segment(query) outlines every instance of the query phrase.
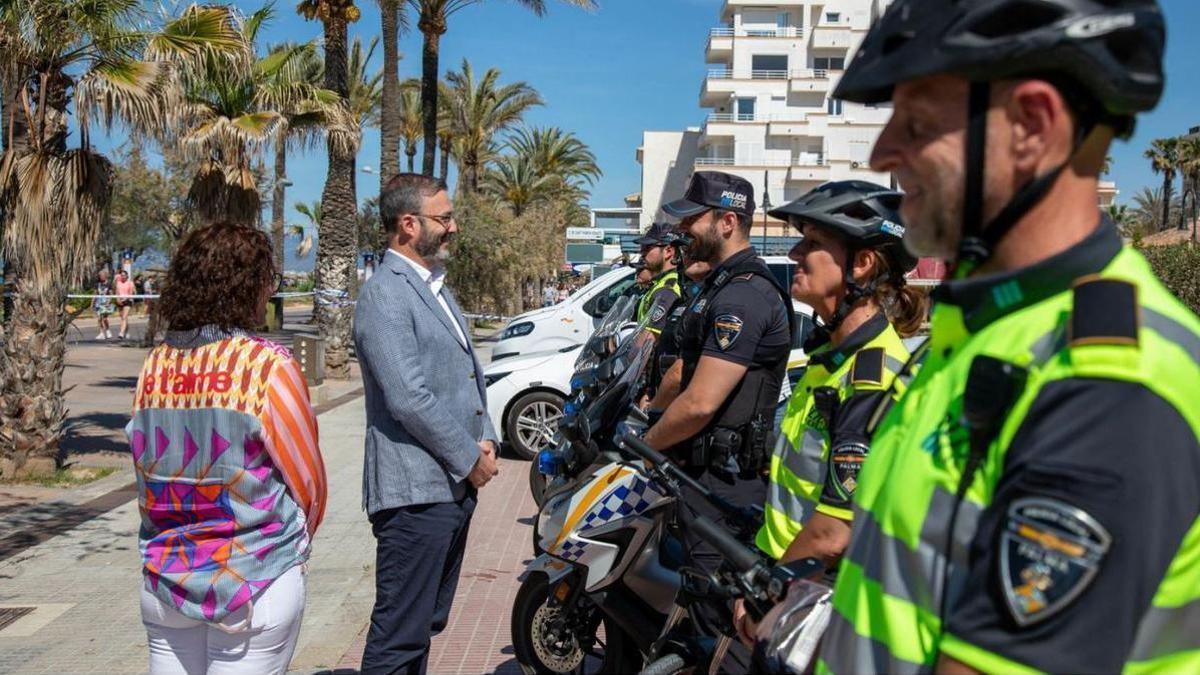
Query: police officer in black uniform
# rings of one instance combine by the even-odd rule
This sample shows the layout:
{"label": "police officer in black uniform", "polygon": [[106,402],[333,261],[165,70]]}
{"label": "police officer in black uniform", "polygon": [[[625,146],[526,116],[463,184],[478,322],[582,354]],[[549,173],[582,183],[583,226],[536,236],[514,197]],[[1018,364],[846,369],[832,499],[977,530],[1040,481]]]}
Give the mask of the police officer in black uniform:
{"label": "police officer in black uniform", "polygon": [[[647,443],[684,464],[710,490],[733,504],[747,507],[761,505],[765,497],[765,473],[772,446],[774,411],[787,363],[791,343],[790,300],[748,241],[755,204],[752,184],[739,177],[718,172],[696,172],[683,198],[662,207],[667,214],[681,219],[678,229],[692,238],[687,250],[690,260],[708,262],[712,267],[698,295],[690,300],[679,321],[678,336],[682,374],[680,392],[644,436]],[[718,554],[706,546],[693,546],[693,562],[702,568],[714,569],[721,563]],[[692,506],[719,522],[725,519],[701,499],[692,499]]]}

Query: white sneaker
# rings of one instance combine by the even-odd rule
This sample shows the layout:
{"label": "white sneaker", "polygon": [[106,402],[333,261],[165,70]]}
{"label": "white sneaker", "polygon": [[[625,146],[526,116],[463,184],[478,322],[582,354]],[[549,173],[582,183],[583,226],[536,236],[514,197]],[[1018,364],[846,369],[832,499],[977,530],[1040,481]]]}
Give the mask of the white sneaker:
{"label": "white sneaker", "polygon": [[112,336],[109,330],[106,329],[104,332],[105,338],[106,340],[111,339],[112,339]]}
{"label": "white sneaker", "polygon": [[97,341],[103,341],[108,339],[106,332],[102,331],[94,338]]}

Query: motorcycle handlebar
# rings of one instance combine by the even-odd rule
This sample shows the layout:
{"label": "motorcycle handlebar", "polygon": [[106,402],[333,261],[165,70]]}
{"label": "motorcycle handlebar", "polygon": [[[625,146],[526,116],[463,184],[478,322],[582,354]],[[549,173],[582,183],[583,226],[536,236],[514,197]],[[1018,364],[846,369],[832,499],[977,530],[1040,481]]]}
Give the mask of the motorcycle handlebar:
{"label": "motorcycle handlebar", "polygon": [[692,519],[690,526],[693,530],[710,544],[738,571],[744,573],[751,572],[761,565],[761,559],[718,525],[705,517],[699,515]]}

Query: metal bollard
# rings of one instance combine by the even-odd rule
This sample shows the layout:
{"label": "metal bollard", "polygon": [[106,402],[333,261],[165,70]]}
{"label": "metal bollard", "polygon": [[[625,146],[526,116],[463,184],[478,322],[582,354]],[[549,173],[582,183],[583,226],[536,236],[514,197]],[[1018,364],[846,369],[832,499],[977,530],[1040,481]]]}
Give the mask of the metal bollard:
{"label": "metal bollard", "polygon": [[325,340],[318,336],[313,335],[297,334],[294,339],[294,345],[293,354],[300,364],[307,383],[310,387],[320,385],[323,381],[325,368],[324,364]]}

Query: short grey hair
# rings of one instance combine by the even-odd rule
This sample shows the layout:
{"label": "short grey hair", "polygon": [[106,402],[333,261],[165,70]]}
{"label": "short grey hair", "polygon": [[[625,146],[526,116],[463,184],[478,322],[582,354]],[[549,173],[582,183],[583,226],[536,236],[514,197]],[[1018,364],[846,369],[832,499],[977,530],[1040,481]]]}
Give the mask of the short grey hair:
{"label": "short grey hair", "polygon": [[421,213],[424,199],[435,195],[439,192],[448,190],[446,183],[442,180],[416,173],[400,173],[390,179],[381,192],[379,204],[380,222],[385,232],[393,233],[401,215]]}

